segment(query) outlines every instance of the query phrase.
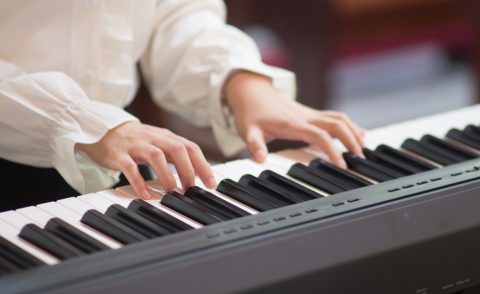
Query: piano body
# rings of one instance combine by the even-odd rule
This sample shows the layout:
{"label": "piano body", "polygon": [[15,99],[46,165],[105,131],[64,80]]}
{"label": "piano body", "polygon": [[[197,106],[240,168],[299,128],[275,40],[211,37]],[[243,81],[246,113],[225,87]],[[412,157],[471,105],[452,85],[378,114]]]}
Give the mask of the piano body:
{"label": "piano body", "polygon": [[350,169],[341,171],[320,160],[312,149],[291,150],[269,155],[267,163],[260,165],[244,159],[213,167],[220,183],[216,191],[207,191],[201,185],[187,193],[188,198],[174,193],[164,195],[150,183],[158,198],[147,201],[135,200],[129,186],[6,212],[0,214],[0,293],[125,293],[148,292],[171,293],[227,293],[238,292],[261,293],[454,293],[480,284],[480,154],[479,105],[467,108],[386,127],[368,132],[366,139],[366,159],[345,156]]}

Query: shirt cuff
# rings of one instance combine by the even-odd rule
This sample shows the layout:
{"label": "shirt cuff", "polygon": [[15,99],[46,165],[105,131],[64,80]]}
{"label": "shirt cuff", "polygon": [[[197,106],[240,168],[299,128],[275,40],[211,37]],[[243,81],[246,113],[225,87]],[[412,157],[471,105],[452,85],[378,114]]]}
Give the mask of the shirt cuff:
{"label": "shirt cuff", "polygon": [[211,124],[214,135],[221,150],[225,156],[232,156],[238,153],[247,147],[241,138],[240,138],[235,126],[233,114],[227,104],[223,96],[223,85],[227,81],[231,74],[237,71],[247,71],[268,77],[272,80],[272,84],[282,98],[294,100],[296,96],[296,78],[294,73],[287,70],[257,62],[251,64],[238,62],[233,62],[225,70],[213,76],[214,81],[211,81],[218,86],[213,88],[212,96],[216,98],[211,105],[210,113],[215,114]]}
{"label": "shirt cuff", "polygon": [[111,188],[118,180],[120,173],[115,171],[104,168],[96,164],[85,154],[81,152],[75,152],[75,143],[89,144],[97,142],[110,130],[123,123],[130,121],[138,121],[138,119],[120,108],[107,104],[90,100],[86,101],[76,102],[70,105],[60,114],[58,118],[62,123],[55,127],[52,131],[52,164],[66,181],[70,185],[76,190],[83,194]]}

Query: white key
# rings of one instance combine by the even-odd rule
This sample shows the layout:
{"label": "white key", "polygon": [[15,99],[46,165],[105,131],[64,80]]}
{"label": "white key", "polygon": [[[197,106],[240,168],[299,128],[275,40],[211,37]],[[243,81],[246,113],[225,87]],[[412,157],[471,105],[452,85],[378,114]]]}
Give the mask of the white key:
{"label": "white key", "polygon": [[[259,164],[249,159],[240,160],[224,165],[227,167],[225,169],[228,173],[228,170],[232,170],[249,171],[244,173],[244,174],[248,173],[254,176],[258,176],[262,172],[267,169],[269,169],[277,173],[282,176],[291,180],[324,196],[328,196],[330,194],[322,190],[316,188],[306,183],[300,181],[288,175],[287,174],[283,167],[280,167],[271,161],[267,160],[265,164]],[[293,154],[303,162],[315,158],[312,154],[308,154],[303,150],[294,153],[292,149],[291,151],[289,151],[290,158],[293,158]],[[277,154],[271,154],[268,158],[270,159],[272,155],[278,157],[275,157],[274,162],[278,162],[285,166],[285,165],[289,164],[289,167],[295,163],[292,159],[286,158],[282,157]],[[230,175],[233,181],[238,181],[242,175],[232,174]]]}
{"label": "white key", "polygon": [[[153,206],[167,213],[181,221],[195,228],[199,228],[203,227],[203,225],[180,213],[160,203],[159,198],[164,196],[157,193],[157,194],[153,196],[151,200],[144,200]],[[116,189],[119,193],[123,194],[123,197],[129,197],[131,201],[137,198],[136,195],[131,187],[125,187],[127,186]],[[125,200],[120,200],[123,201]]]}
{"label": "white key", "polygon": [[366,135],[366,144],[368,148],[373,149],[380,144],[386,144],[392,147],[399,148],[401,143],[408,138],[420,139],[423,135],[428,134],[442,138],[443,138],[450,129],[455,128],[461,129],[470,124],[479,124],[479,119],[480,105],[478,105],[421,118],[376,129],[368,131]]}
{"label": "white key", "polygon": [[[151,201],[160,201],[163,197],[165,193],[161,187],[160,183],[154,180],[155,181],[148,181],[147,184],[150,190],[150,195],[153,197],[149,200]],[[131,200],[134,199],[139,199],[131,185],[127,185],[129,186],[123,186],[116,189],[116,191],[121,192],[119,193],[125,194],[124,197],[128,196],[127,198]]]}
{"label": "white key", "polygon": [[[221,182],[221,181],[225,179],[225,177],[224,176],[219,174],[214,171],[216,165],[214,166],[212,166],[212,170],[215,180],[217,184]],[[196,177],[195,180],[195,185],[201,187],[205,187],[205,186],[199,177]]]}
{"label": "white key", "polygon": [[30,207],[26,207],[21,209],[16,210],[16,212],[30,219],[32,222],[41,227],[44,227],[48,221],[52,218],[52,216],[44,211],[37,208],[38,207],[31,206]]}
{"label": "white key", "polygon": [[94,208],[98,210],[99,212],[104,213],[111,205],[115,204],[115,203],[107,199],[96,194],[92,193],[92,194],[83,195],[78,197],[77,198],[82,201]]}
{"label": "white key", "polygon": [[[210,189],[206,188],[202,181],[201,182],[200,178],[196,177],[195,181],[195,185],[205,190],[226,201],[230,203],[251,214],[256,214],[259,212],[258,211],[239,202],[213,189]],[[226,177],[214,171],[214,176],[217,182],[217,184],[221,182]],[[216,165],[212,168],[214,168],[220,165]]]}
{"label": "white key", "polygon": [[[226,201],[230,203],[251,214],[255,214],[259,213],[258,211],[225,195],[213,189],[209,189],[205,187],[205,186],[199,177],[195,177],[195,185],[205,190]],[[223,166],[223,164],[219,164],[212,167],[214,176],[217,183],[217,184],[221,182],[222,180],[226,178],[225,176],[220,174],[214,170],[218,166]],[[177,178],[177,181],[179,181],[177,175],[173,175]]]}
{"label": "white key", "polygon": [[234,199],[215,190],[209,189],[204,186],[203,183],[198,183],[197,186],[209,192],[219,198],[243,210],[248,213],[253,214],[258,214],[259,212],[253,208],[250,207]]}
{"label": "white key", "polygon": [[113,190],[107,190],[105,191],[97,192],[96,195],[116,204],[118,204],[124,207],[128,207],[128,205],[132,202],[133,198],[119,191]]}
{"label": "white key", "polygon": [[82,215],[87,211],[90,209],[96,209],[96,208],[89,205],[75,197],[71,197],[71,198],[62,199],[57,201],[57,203],[71,210],[80,215]]}
{"label": "white key", "polygon": [[86,234],[103,243],[109,247],[113,249],[120,248],[122,244],[98,231],[84,224],[80,221],[83,214],[89,209],[86,209],[80,214],[58,203],[54,202],[50,202],[36,206],[54,217],[57,217],[68,223]]}
{"label": "white key", "polygon": [[284,150],[274,154],[267,155],[267,161],[270,161],[288,170],[293,164],[298,163],[308,164],[312,160],[317,157],[311,153],[313,152],[308,152],[302,149],[292,150],[294,149],[287,149],[289,150]]}
{"label": "white key", "polygon": [[14,244],[47,264],[51,265],[55,264],[60,261],[55,257],[18,236],[19,230],[15,227],[6,222],[2,219],[0,222],[0,230],[2,237],[3,237]]}
{"label": "white key", "polygon": [[[44,210],[40,209],[41,208],[31,206],[17,210],[17,212],[30,219],[36,224],[41,227],[45,227],[48,221],[54,217],[54,216]],[[85,225],[81,226],[76,224],[80,224],[80,217],[76,217],[77,222],[69,221],[73,219],[71,214],[65,221],[73,225],[94,238],[112,248],[119,248],[121,244],[111,239],[106,236],[102,237],[98,232],[96,235],[94,229],[87,230],[88,226]],[[43,205],[51,206],[56,204],[53,202]],[[61,205],[57,204],[57,206],[61,208]],[[105,237],[108,238],[106,241]]]}
{"label": "white key", "polygon": [[[267,168],[290,180],[291,180],[323,196],[329,196],[330,193],[317,188],[290,176],[287,173],[291,166],[299,162],[306,165],[311,161],[322,156],[319,151],[313,150],[309,148],[294,150],[286,150],[285,153],[280,152],[275,154],[270,154],[267,158],[265,163]],[[324,160],[326,158],[319,158]],[[285,158],[284,154],[287,156]]]}
{"label": "white key", "polygon": [[215,166],[214,172],[219,174],[225,177],[234,181],[238,181],[242,175],[249,173],[245,167],[242,168],[242,162],[245,160],[236,160],[224,164]]}
{"label": "white key", "polygon": [[11,225],[16,228],[20,231],[24,226],[28,224],[33,223],[30,219],[14,211],[9,211],[0,214],[0,218]]}

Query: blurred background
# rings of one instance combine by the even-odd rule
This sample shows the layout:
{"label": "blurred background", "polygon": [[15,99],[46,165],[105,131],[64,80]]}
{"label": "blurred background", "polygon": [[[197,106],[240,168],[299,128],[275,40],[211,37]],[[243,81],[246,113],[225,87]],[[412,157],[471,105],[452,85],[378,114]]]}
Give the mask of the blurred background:
{"label": "blurred background", "polygon": [[[230,23],[240,28],[255,39],[261,50],[264,61],[269,64],[287,68],[297,73],[298,99],[303,103],[316,108],[338,110],[346,113],[361,126],[369,129],[457,108],[475,103],[480,100],[480,1],[468,0],[302,0],[289,1],[268,0],[226,0]],[[216,147],[208,130],[199,130],[178,122],[178,118],[170,115],[163,115],[161,125],[166,126],[200,144],[210,160],[225,161]],[[158,112],[144,115],[144,122],[158,124]]]}

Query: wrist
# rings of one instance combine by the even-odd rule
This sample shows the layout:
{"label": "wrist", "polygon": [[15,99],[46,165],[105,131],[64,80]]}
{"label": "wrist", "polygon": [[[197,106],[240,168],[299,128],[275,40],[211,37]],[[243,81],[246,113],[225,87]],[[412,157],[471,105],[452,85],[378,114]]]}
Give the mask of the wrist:
{"label": "wrist", "polygon": [[127,126],[131,124],[140,124],[140,122],[138,121],[126,121],[112,128],[107,130],[99,139],[94,142],[88,143],[81,143],[77,142],[74,147],[75,152],[76,151],[80,151],[88,154],[93,146],[100,144],[107,139],[107,137],[113,133],[113,132],[117,132],[121,127]]}
{"label": "wrist", "polygon": [[234,111],[237,105],[242,104],[243,100],[247,99],[250,97],[256,97],[255,93],[259,91],[264,91],[261,89],[273,89],[272,82],[270,78],[262,75],[247,71],[242,70],[235,73],[230,76],[226,82],[224,88],[224,95],[225,101],[230,108]]}

